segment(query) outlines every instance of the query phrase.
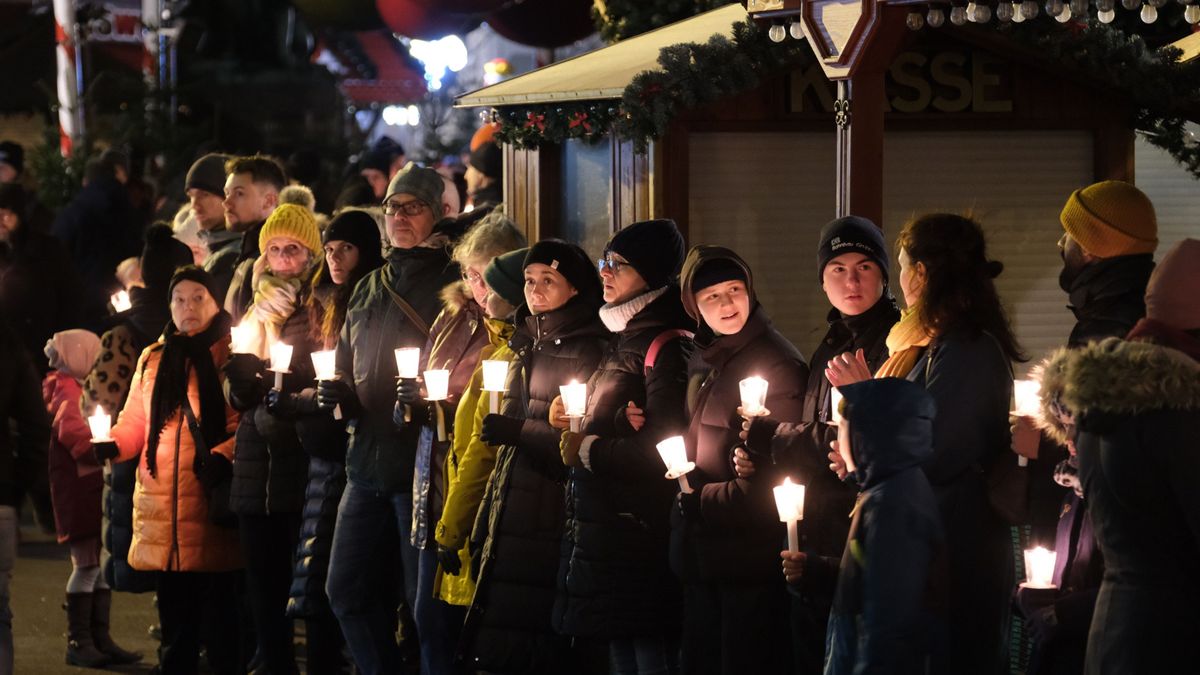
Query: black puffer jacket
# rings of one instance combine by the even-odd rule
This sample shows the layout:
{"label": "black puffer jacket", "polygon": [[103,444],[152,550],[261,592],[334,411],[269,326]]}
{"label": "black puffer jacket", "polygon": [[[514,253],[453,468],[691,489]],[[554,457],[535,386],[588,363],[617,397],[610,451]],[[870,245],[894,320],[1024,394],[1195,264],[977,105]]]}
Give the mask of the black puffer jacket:
{"label": "black puffer jacket", "polygon": [[1110,257],[1087,265],[1065,290],[1069,293],[1070,307],[1078,320],[1069,337],[1069,345],[1079,345],[1113,336],[1124,336],[1145,314],[1144,290],[1155,265],[1151,254]]}
{"label": "black puffer jacket", "polygon": [[607,334],[594,306],[578,295],[561,308],[532,317],[523,307],[517,319],[518,331],[509,342],[515,353],[502,408],[504,416],[524,419],[518,444],[502,446],[481,505],[471,544],[479,572],[477,589],[464,626],[462,654],[473,669],[501,672],[563,672],[566,642],[553,631],[551,622],[563,529],[566,472],[559,453],[561,433],[548,424],[549,407],[562,385],[572,380],[587,381],[601,359]]}
{"label": "black puffer jacket", "polygon": [[779,520],[772,490],[786,473],[780,465],[765,466],[748,480],[738,479],[732,470],[731,453],[739,445],[742,420],[736,412],[741,403],[739,381],[752,376],[761,376],[769,382],[766,406],[773,416],[783,419],[799,419],[809,370],[798,350],[774,328],[761,306],[755,306],[743,329],[734,335],[717,336],[705,325],[696,334],[697,351],[692,360],[688,399],[691,421],[686,438],[689,457],[697,466],[689,475],[690,485],[701,494],[699,521],[683,519],[676,509],[672,513],[672,566],[684,582],[720,582],[777,583],[779,579],[779,551],[787,533]]}
{"label": "black puffer jacket", "polygon": [[[566,635],[610,638],[655,635],[673,631],[679,623],[680,592],[668,564],[670,529],[669,516],[678,483],[664,478],[665,468],[655,446],[663,439],[684,434],[687,428],[686,403],[688,338],[676,337],[662,346],[648,375],[644,372],[647,351],[658,336],[673,330],[689,329],[695,324],[683,311],[677,287],[671,287],[631,318],[623,331],[613,336],[589,385],[588,411],[582,432],[597,439],[591,440],[586,468],[572,468],[568,485],[568,516],[559,575],[559,595],[554,609],[555,628]],[[636,434],[618,414],[630,400],[646,410],[646,425]]]}

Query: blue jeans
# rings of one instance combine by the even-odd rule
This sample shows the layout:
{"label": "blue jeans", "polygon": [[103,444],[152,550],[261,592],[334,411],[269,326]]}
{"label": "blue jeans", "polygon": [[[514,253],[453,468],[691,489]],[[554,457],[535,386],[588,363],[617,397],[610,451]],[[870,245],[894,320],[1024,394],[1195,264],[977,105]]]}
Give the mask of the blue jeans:
{"label": "blue jeans", "polygon": [[418,566],[417,550],[408,543],[412,516],[412,497],[410,493],[386,493],[348,482],[340,502],[333,538],[326,591],[359,672],[363,675],[390,675],[401,670],[401,660],[396,638],[398,601],[403,595],[411,607],[415,604]]}
{"label": "blue jeans", "polygon": [[433,597],[433,585],[438,567],[438,561],[435,544],[419,552],[419,575],[414,616],[420,641],[421,661],[421,671],[423,675],[450,675],[455,672],[453,660],[465,615],[466,608],[451,605]]}
{"label": "blue jeans", "polygon": [[610,660],[613,675],[679,675],[679,642],[659,636],[649,636],[614,640],[610,641]]}
{"label": "blue jeans", "polygon": [[10,603],[10,582],[17,554],[18,524],[16,509],[10,506],[0,506],[0,675],[13,675],[13,654],[12,615]]}

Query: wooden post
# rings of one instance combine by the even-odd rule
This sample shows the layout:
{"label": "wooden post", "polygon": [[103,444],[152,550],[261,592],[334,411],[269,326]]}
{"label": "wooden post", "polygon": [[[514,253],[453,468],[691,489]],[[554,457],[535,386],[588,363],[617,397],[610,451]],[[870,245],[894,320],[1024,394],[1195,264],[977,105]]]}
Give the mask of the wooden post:
{"label": "wooden post", "polygon": [[884,80],[882,71],[865,71],[860,69],[850,79],[837,81],[838,98],[835,104],[835,120],[837,125],[836,217],[855,215],[869,219],[882,227],[883,140],[884,128]]}

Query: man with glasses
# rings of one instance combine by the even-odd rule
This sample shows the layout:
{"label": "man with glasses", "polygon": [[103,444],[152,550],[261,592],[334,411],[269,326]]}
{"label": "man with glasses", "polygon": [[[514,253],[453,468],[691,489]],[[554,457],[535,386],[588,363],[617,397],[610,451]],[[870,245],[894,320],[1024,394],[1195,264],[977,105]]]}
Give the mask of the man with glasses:
{"label": "man with glasses", "polygon": [[383,204],[389,249],[385,265],[362,278],[351,296],[337,350],[337,379],[319,383],[318,400],[322,408],[331,411],[338,405],[351,430],[347,454],[347,486],[339,505],[326,590],[359,671],[365,674],[401,672],[400,651],[395,639],[398,598],[387,591],[403,592],[411,608],[415,603],[418,550],[410,543],[413,474],[420,424],[394,426],[392,419],[397,373],[394,349],[425,346],[429,327],[441,308],[439,290],[460,277],[460,268],[449,259],[447,228],[455,222],[444,218],[442,178],[435,171],[409,163],[390,183]]}

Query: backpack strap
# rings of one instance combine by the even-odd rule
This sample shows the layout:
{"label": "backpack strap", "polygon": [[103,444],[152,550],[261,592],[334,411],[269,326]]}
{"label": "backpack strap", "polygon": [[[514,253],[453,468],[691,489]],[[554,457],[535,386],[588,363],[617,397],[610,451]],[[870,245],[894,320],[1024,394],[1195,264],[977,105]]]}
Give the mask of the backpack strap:
{"label": "backpack strap", "polygon": [[644,362],[644,377],[649,375],[651,370],[654,366],[658,355],[662,348],[668,343],[673,340],[681,338],[693,339],[695,333],[682,329],[669,329],[657,335],[653,340],[648,348]]}

